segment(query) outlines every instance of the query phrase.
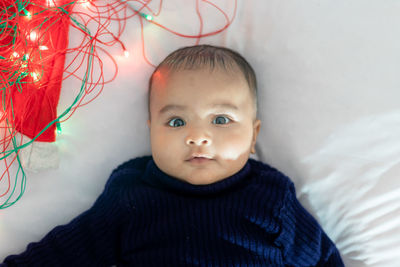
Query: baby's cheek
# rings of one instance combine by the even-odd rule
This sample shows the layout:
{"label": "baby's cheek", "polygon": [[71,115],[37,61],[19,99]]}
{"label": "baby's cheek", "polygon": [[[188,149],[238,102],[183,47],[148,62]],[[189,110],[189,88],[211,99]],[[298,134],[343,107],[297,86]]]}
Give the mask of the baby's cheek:
{"label": "baby's cheek", "polygon": [[156,129],[153,130],[151,138],[152,148],[153,155],[161,159],[162,158],[167,157],[168,151],[172,151],[171,150],[173,146],[173,143],[171,143],[171,139],[164,131]]}
{"label": "baby's cheek", "polygon": [[240,157],[249,153],[249,151],[251,143],[251,139],[244,133],[237,133],[237,134],[226,136],[220,140],[217,145],[218,154],[223,158],[227,160],[236,160]]}
{"label": "baby's cheek", "polygon": [[179,148],[177,139],[175,136],[168,134],[162,134],[162,132],[159,136],[157,141],[158,147],[161,151],[159,151],[165,155],[165,156],[170,157],[174,155],[174,153],[178,152]]}

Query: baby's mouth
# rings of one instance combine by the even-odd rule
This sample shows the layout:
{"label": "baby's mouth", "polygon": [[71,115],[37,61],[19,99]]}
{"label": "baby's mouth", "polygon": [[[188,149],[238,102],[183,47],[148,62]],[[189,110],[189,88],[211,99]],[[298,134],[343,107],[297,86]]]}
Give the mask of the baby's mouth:
{"label": "baby's mouth", "polygon": [[193,154],[185,161],[187,161],[191,163],[195,163],[197,164],[201,163],[205,163],[213,160],[212,156],[204,154]]}
{"label": "baby's mouth", "polygon": [[203,157],[193,157],[190,159],[186,161],[190,161],[188,162],[195,164],[200,164],[209,162],[213,160],[214,159]]}

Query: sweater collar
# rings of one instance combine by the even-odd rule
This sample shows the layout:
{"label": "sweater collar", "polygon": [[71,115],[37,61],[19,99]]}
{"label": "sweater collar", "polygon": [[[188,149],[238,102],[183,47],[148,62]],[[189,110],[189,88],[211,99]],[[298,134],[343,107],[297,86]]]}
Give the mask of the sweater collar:
{"label": "sweater collar", "polygon": [[232,191],[234,187],[236,187],[244,182],[249,175],[251,169],[249,161],[247,161],[243,168],[240,171],[233,175],[217,182],[205,185],[194,185],[184,181],[178,179],[167,174],[158,168],[153,159],[151,158],[148,162],[146,168],[143,178],[144,181],[154,186],[162,189],[168,191],[173,191],[180,194],[201,195],[215,194],[224,191]]}

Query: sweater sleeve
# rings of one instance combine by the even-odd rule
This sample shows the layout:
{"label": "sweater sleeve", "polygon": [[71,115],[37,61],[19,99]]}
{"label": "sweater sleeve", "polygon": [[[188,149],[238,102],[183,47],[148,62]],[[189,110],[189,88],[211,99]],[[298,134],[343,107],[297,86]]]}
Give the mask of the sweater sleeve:
{"label": "sweater sleeve", "polygon": [[296,197],[294,185],[290,181],[280,214],[280,218],[282,227],[279,236],[276,240],[276,244],[281,247],[284,260],[286,266],[328,266],[337,267],[344,266],[339,252],[334,244],[322,229],[318,223],[304,208],[299,202]]}
{"label": "sweater sleeve", "polygon": [[56,227],[51,231],[39,242],[29,244],[25,252],[19,255],[12,255],[7,257],[1,267],[18,266],[109,266],[115,264],[118,256],[118,252],[121,225],[123,221],[121,218],[121,206],[118,197],[119,186],[110,178],[103,193],[99,197],[91,208],[77,217],[68,224]]}

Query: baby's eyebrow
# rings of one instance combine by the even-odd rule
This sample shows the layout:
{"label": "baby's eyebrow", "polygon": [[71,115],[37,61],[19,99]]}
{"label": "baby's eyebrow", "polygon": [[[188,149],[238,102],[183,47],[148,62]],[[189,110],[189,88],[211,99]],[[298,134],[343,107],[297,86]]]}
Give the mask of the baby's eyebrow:
{"label": "baby's eyebrow", "polygon": [[162,114],[167,112],[171,110],[177,109],[181,110],[185,110],[186,108],[186,106],[173,104],[171,104],[164,106],[161,110],[160,108],[159,114]]}
{"label": "baby's eyebrow", "polygon": [[239,110],[239,109],[236,105],[229,103],[217,103],[210,105],[212,108],[219,108],[228,109],[235,110]]}
{"label": "baby's eyebrow", "polygon": [[[165,106],[161,109],[160,108],[159,114],[162,114],[175,109],[182,110],[186,110],[187,108],[188,107],[184,105],[170,104]],[[216,103],[209,105],[209,107],[214,109],[218,108],[234,110],[238,110],[239,108],[233,104],[229,103]]]}

